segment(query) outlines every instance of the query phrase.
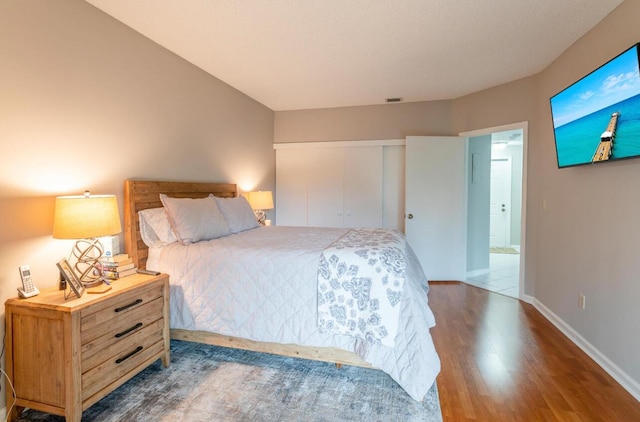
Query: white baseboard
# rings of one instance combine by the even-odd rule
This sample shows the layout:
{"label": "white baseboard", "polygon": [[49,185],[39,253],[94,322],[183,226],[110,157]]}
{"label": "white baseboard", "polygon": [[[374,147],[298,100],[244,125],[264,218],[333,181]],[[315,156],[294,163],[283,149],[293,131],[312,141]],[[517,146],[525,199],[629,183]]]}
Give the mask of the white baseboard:
{"label": "white baseboard", "polygon": [[490,272],[490,268],[483,268],[485,269],[480,269],[467,272],[466,273],[466,278],[473,277],[481,275],[487,274]]}
{"label": "white baseboard", "polygon": [[640,401],[640,384],[632,378],[583,337],[542,303],[535,298],[529,296],[532,300],[531,304],[556,327],[600,366],[637,400]]}
{"label": "white baseboard", "polygon": [[[527,303],[535,306],[534,303],[537,300],[532,296],[524,294],[520,299],[521,300]],[[541,313],[543,312],[539,310]],[[546,315],[542,314],[546,317]]]}

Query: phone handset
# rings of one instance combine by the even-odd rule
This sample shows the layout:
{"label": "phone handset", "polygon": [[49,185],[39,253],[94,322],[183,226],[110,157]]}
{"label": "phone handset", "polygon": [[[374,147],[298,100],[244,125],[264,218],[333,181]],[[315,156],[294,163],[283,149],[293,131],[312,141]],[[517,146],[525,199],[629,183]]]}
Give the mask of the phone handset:
{"label": "phone handset", "polygon": [[39,290],[35,286],[31,274],[29,265],[23,265],[19,267],[20,276],[22,281],[23,287],[17,289],[20,297],[27,298],[35,296],[39,294]]}

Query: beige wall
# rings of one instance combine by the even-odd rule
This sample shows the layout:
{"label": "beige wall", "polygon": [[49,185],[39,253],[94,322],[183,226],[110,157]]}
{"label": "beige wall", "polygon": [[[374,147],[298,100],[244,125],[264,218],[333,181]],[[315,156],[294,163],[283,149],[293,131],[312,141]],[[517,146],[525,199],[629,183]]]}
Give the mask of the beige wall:
{"label": "beige wall", "polygon": [[535,75],[456,99],[453,102],[452,131],[457,134],[463,132],[492,127],[523,121],[530,121],[535,117],[536,103],[533,99],[537,97],[537,85],[538,75]]}
{"label": "beige wall", "polygon": [[429,102],[421,102],[323,109],[275,112],[274,143],[350,140],[403,139],[410,135],[449,135],[451,128],[451,101],[433,101]]}
{"label": "beige wall", "polygon": [[34,1],[30,0],[2,0],[0,4],[0,219],[0,303],[15,295],[19,282],[18,265],[30,263],[37,287],[55,286],[57,274],[55,262],[69,254],[70,242],[51,238],[54,197],[60,194],[80,194],[85,188],[101,194],[116,193],[122,208],[123,181],[127,178],[159,178],[173,180],[237,182],[243,189],[273,189],[275,181],[275,155],[272,149],[274,112],[169,52],[81,0]]}

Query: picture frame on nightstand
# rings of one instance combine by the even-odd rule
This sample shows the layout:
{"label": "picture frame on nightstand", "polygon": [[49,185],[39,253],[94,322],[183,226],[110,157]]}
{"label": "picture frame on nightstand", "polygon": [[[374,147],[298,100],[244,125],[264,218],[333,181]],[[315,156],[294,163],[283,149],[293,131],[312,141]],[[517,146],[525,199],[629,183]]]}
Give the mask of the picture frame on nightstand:
{"label": "picture frame on nightstand", "polygon": [[82,283],[73,271],[70,265],[67,260],[64,258],[56,264],[62,276],[67,282],[69,285],[72,292],[79,298],[83,295],[85,289]]}

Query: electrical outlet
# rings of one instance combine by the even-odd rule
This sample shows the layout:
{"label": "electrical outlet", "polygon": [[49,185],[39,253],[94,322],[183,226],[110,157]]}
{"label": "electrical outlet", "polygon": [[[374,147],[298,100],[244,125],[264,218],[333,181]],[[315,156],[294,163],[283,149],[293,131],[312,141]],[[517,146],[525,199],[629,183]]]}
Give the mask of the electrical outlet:
{"label": "electrical outlet", "polygon": [[579,294],[579,306],[583,311],[586,307],[586,299],[585,295],[581,294]]}

